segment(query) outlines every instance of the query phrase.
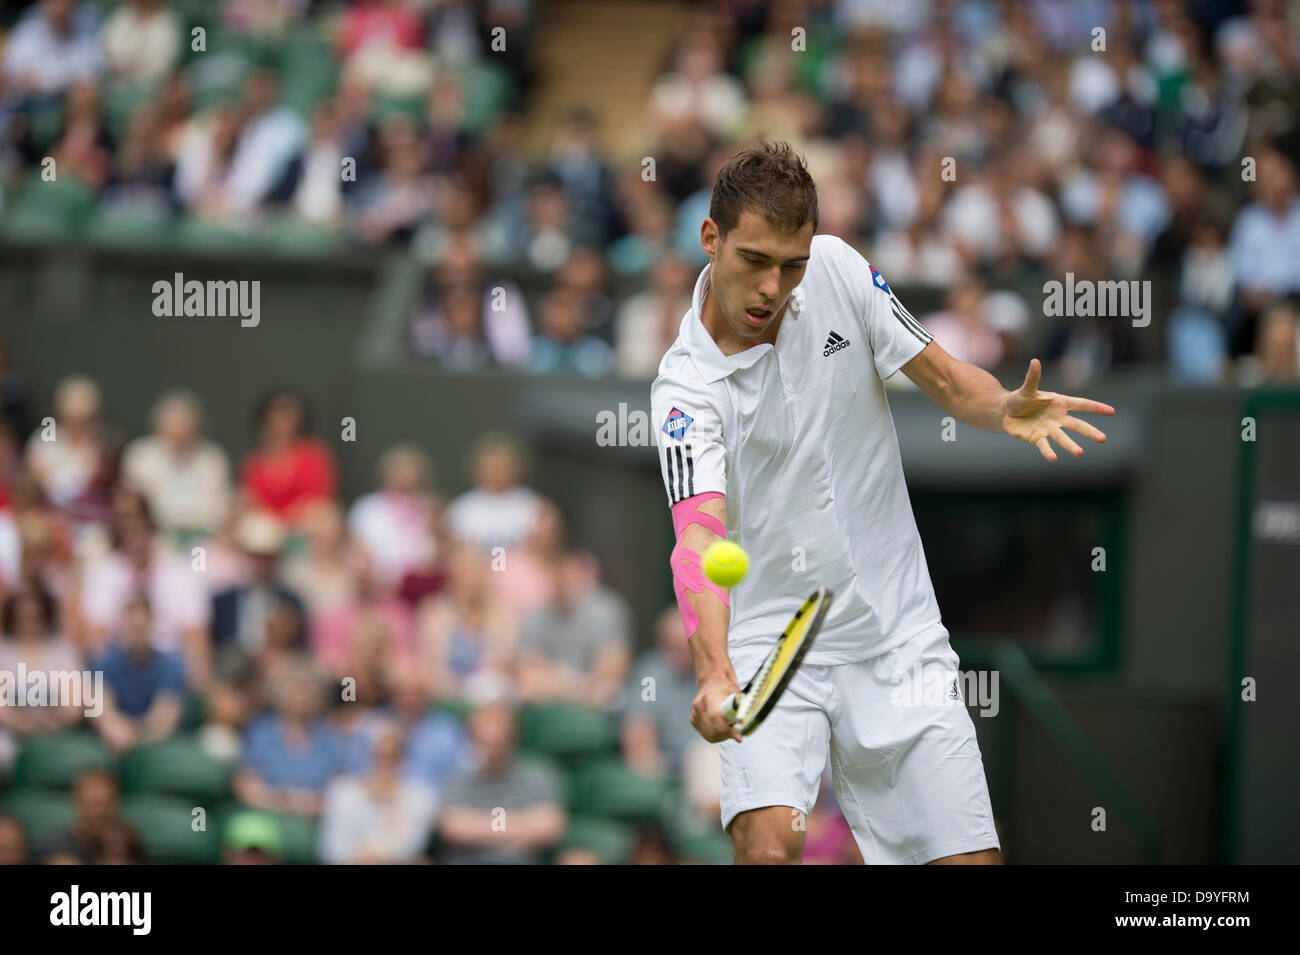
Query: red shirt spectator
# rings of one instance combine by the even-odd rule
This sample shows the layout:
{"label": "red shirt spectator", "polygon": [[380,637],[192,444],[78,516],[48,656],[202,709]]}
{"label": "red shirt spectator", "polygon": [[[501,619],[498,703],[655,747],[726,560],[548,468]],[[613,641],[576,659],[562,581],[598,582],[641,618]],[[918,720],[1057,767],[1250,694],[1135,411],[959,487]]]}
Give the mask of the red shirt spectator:
{"label": "red shirt spectator", "polygon": [[419,49],[423,44],[423,32],[418,14],[410,6],[385,0],[366,0],[349,8],[345,15],[339,36],[340,48],[345,57],[349,57],[359,49],[370,44],[390,46],[395,49]]}
{"label": "red shirt spectator", "polygon": [[320,439],[303,436],[286,448],[272,451],[260,450],[251,453],[243,462],[240,482],[254,505],[271,512],[282,519],[291,520],[301,505],[313,500],[334,497],[337,483],[334,461],[329,448]]}

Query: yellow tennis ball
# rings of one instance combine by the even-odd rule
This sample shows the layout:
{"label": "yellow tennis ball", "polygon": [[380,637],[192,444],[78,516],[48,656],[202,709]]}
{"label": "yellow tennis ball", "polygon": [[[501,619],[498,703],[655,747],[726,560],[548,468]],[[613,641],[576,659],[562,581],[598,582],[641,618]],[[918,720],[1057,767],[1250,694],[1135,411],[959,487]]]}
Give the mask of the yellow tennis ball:
{"label": "yellow tennis ball", "polygon": [[703,568],[707,577],[718,586],[732,587],[744,577],[748,568],[749,559],[745,551],[738,545],[729,541],[723,540],[715,543],[708,548],[703,556]]}

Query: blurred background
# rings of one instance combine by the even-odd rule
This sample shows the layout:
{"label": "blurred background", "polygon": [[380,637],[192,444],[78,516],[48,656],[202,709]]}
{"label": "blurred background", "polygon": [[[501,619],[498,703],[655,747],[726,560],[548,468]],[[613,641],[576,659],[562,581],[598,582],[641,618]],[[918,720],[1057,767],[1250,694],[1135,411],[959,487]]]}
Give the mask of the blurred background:
{"label": "blurred background", "polygon": [[[74,708],[0,706],[0,862],[730,862],[718,823],[718,757],[686,724],[695,684],[667,569],[673,537],[648,415],[650,383],[690,304],[713,174],[743,144],[785,138],[804,152],[820,190],[821,228],[857,246],[947,350],[1017,385],[1031,356],[1045,361],[1044,386],[1115,404],[1107,445],[1047,468],[1032,449],[963,427],[944,441],[941,413],[900,376],[888,383],[914,509],[953,645],[996,695],[971,699],[1007,862],[1299,862],[1296,648],[1300,610],[1300,195],[1300,4],[1278,0],[728,0],[0,0],[0,672],[101,671],[112,700],[97,719]],[[1043,284],[1065,278],[1150,282],[1150,322],[1047,315]],[[259,318],[160,316],[155,282],[259,283]],[[806,862],[860,862],[827,781],[808,824]]]}

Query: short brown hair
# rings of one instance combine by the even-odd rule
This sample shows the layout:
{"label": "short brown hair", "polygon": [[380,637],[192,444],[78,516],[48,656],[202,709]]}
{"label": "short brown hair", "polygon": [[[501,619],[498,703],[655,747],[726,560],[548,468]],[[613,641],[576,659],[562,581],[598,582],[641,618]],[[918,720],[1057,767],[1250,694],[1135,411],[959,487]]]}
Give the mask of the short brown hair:
{"label": "short brown hair", "polygon": [[819,220],[816,187],[803,158],[786,142],[759,142],[740,151],[720,169],[714,182],[709,213],[724,238],[738,223],[742,212],[748,209],[759,213],[771,224],[784,226],[793,234],[811,220],[815,233]]}

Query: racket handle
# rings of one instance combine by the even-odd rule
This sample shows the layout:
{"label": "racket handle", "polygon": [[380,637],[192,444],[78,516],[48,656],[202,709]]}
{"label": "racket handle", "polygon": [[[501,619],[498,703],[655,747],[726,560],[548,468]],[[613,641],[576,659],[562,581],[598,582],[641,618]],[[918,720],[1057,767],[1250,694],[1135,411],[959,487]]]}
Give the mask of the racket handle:
{"label": "racket handle", "polygon": [[722,705],[722,715],[730,722],[734,722],[738,713],[739,693],[733,693],[726,698]]}

